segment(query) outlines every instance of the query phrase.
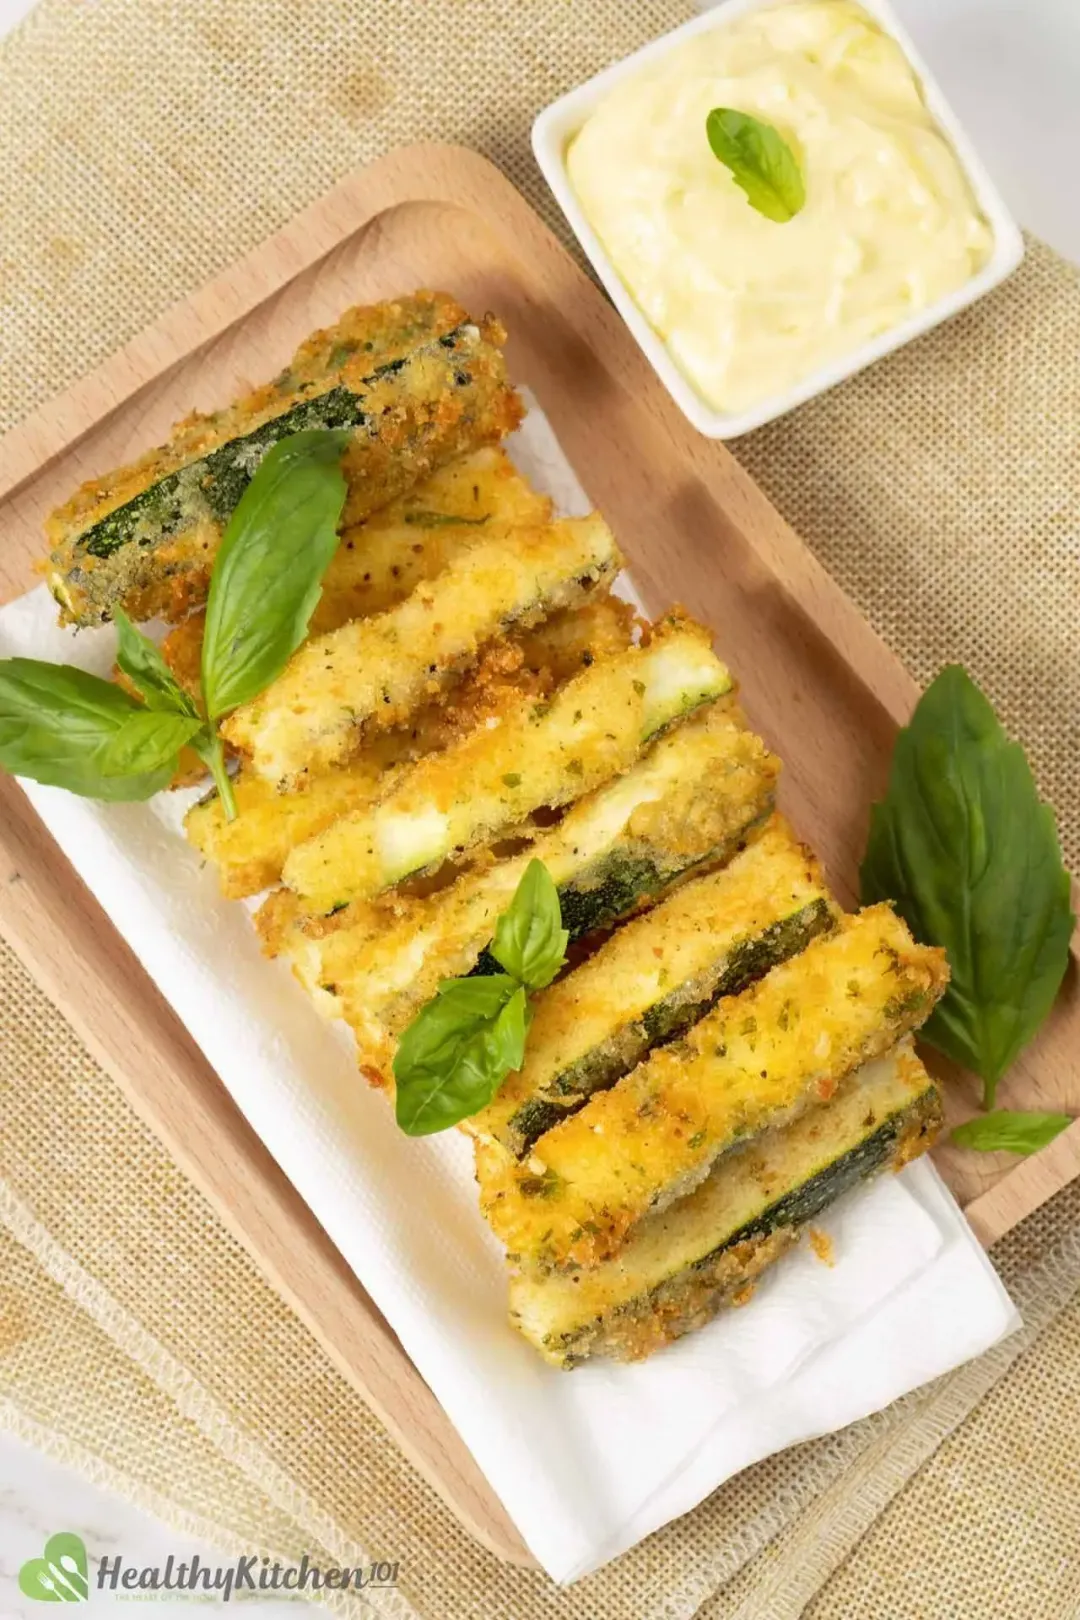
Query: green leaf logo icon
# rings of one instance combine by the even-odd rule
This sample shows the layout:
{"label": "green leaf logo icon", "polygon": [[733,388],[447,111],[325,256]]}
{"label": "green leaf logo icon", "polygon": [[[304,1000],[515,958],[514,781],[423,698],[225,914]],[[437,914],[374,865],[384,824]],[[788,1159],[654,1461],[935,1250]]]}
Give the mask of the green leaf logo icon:
{"label": "green leaf logo icon", "polygon": [[72,1532],[60,1532],[49,1539],[41,1557],[31,1559],[22,1565],[19,1574],[19,1586],[22,1593],[30,1599],[46,1602],[85,1602],[89,1594],[87,1553],[82,1539]]}

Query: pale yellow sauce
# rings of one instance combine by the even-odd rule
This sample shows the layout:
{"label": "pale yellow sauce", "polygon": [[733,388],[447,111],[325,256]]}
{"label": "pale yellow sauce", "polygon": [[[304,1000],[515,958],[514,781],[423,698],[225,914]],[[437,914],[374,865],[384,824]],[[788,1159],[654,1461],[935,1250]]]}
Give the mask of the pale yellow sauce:
{"label": "pale yellow sauce", "polygon": [[[993,237],[952,148],[925,107],[917,78],[899,46],[858,6],[843,0],[797,0],[735,19],[689,39],[613,88],[570,144],[567,162],[573,190],[623,281],[679,366],[707,403],[732,413],[784,392],[828,363],[895,326],[969,280],[991,255]],[[733,108],[773,125],[793,149],[804,177],[806,206],[787,223],[775,223],[756,211],[707,143],[706,116],[713,107]]]}

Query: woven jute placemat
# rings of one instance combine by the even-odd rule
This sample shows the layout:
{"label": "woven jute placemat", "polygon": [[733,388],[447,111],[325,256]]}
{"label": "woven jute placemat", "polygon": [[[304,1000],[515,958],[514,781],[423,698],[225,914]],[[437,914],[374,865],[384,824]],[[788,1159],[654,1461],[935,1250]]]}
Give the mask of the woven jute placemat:
{"label": "woven jute placemat", "polygon": [[[1080,1189],[1068,1189],[994,1251],[1027,1321],[1022,1337],[870,1421],[765,1462],[725,1486],[697,1511],[570,1591],[499,1564],[468,1539],[258,1273],[8,952],[0,951],[0,1422],[182,1529],[238,1551],[401,1563],[400,1588],[372,1596],[367,1612],[441,1620],[649,1620],[703,1613],[728,1620],[789,1620],[808,1607],[814,1619],[1061,1620],[1080,1612],[1080,1443],[1068,1414],[1080,1408]],[[0,427],[11,424],[356,166],[405,140],[465,140],[493,158],[557,225],[527,150],[528,123],[544,101],[687,15],[675,1],[433,0],[421,8],[386,0],[94,0],[44,0],[0,50],[4,241],[0,255]],[[1076,606],[1080,507],[1080,284],[1075,273],[1035,242],[1020,273],[973,311],[825,398],[735,446],[741,458],[920,679],[951,658],[967,663],[1025,743],[1058,813],[1072,865],[1080,865],[1080,617]],[[335,1594],[329,1606],[359,1614],[360,1600]]]}

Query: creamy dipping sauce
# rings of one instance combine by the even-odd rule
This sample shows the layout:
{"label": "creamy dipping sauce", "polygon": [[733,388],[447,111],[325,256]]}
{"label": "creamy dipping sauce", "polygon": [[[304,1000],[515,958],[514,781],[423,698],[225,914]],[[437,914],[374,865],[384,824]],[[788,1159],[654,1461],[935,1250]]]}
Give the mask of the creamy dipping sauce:
{"label": "creamy dipping sauce", "polygon": [[[899,45],[850,0],[793,0],[700,33],[613,88],[572,141],[567,156],[568,175],[580,204],[623,281],[685,375],[714,409],[732,413],[784,392],[823,366],[910,317],[969,280],[990,256],[994,242],[953,149],[926,109],[917,79]],[[777,224],[756,211],[707,143],[705,117],[715,107],[732,108],[773,125],[791,146],[805,181],[806,204],[792,220]]]}

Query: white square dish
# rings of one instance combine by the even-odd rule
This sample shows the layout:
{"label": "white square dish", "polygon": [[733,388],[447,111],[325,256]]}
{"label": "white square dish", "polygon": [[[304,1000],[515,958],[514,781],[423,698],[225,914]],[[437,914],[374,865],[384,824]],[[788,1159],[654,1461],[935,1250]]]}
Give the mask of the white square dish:
{"label": "white square dish", "polygon": [[730,439],[757,428],[821,393],[966,308],[1006,278],[1023,258],[1023,238],[962,126],[887,0],[859,0],[864,10],[897,42],[917,77],[927,109],[951,145],[993,236],[993,248],[985,264],[966,282],[903,321],[815,369],[792,386],[735,412],[723,412],[710,405],[677,363],[665,339],[650,324],[586,216],[570,181],[566,158],[571,141],[610,90],[688,40],[720,30],[747,13],[774,8],[784,0],[729,0],[652,42],[557,100],[538,115],[533,126],[533,148],[539,167],[607,293],[674,400],[697,430],[711,438]]}

